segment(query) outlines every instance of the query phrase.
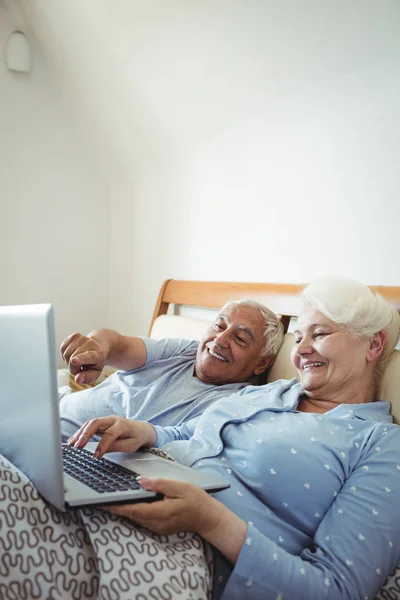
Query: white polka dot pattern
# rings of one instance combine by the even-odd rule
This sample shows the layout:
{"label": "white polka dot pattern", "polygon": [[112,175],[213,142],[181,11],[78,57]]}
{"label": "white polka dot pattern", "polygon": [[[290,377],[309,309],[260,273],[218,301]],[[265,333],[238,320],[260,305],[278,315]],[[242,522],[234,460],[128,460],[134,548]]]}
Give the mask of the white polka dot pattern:
{"label": "white polka dot pattern", "polygon": [[[354,597],[354,590],[373,599],[389,570],[400,557],[400,517],[396,500],[400,495],[400,463],[398,457],[400,442],[400,428],[390,424],[387,403],[376,402],[365,405],[341,405],[323,415],[296,412],[299,388],[292,382],[277,382],[263,389],[247,388],[237,396],[237,403],[231,397],[214,404],[207,418],[200,417],[198,423],[204,433],[201,440],[196,435],[196,423],[192,432],[186,431],[188,442],[169,442],[170,452],[179,460],[187,443],[193,465],[201,458],[202,468],[226,475],[232,487],[218,494],[219,499],[247,522],[252,521],[251,546],[245,544],[240,555],[240,572],[248,574],[246,579],[237,578],[235,568],[226,585],[223,600],[242,599],[246,580],[251,579],[254,598],[274,598],[273,590],[279,590],[283,597],[299,600],[319,600],[325,596],[327,588],[332,598],[339,597],[338,587],[345,586],[348,597]],[[223,447],[218,454],[215,450],[222,439]],[[194,430],[195,443],[189,440]],[[360,553],[369,560],[359,560]]]}

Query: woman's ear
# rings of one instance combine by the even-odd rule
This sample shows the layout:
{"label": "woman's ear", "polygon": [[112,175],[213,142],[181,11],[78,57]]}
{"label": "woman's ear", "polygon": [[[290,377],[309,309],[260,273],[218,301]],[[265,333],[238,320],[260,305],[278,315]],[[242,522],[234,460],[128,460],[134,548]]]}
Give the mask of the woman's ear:
{"label": "woman's ear", "polygon": [[369,346],[367,354],[367,361],[372,362],[376,361],[382,353],[386,342],[387,335],[385,329],[374,334],[370,339]]}

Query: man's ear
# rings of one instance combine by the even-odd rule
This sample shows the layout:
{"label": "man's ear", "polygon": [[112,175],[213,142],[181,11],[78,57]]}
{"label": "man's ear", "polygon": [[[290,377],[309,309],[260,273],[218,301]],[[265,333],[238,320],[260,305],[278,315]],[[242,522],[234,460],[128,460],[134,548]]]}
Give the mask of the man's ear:
{"label": "man's ear", "polygon": [[255,370],[254,371],[254,375],[259,375],[262,373],[270,366],[275,362],[276,356],[277,355],[269,355],[261,358],[259,363]]}
{"label": "man's ear", "polygon": [[387,336],[386,331],[383,330],[376,333],[370,338],[368,351],[367,354],[367,362],[374,362],[379,358],[383,351],[386,342]]}

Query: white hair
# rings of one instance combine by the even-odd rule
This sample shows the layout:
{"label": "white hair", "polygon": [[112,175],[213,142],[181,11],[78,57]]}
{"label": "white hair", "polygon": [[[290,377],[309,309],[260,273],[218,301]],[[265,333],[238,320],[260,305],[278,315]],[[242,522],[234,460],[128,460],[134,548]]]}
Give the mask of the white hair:
{"label": "white hair", "polygon": [[385,346],[377,365],[378,376],[380,376],[392,351],[395,347],[399,339],[400,319],[398,311],[385,300],[379,293],[372,291],[369,287],[354,280],[336,276],[329,276],[319,278],[306,287],[302,293],[302,296],[305,306],[311,306],[335,323],[345,326],[354,336],[371,336],[376,333],[384,330],[387,336]]}
{"label": "white hair", "polygon": [[249,306],[258,309],[264,321],[264,331],[263,333],[265,341],[262,351],[262,357],[266,356],[275,355],[278,353],[283,341],[284,330],[283,325],[277,316],[263,304],[250,298],[245,298],[238,300],[232,300],[225,304],[223,308],[235,306]]}

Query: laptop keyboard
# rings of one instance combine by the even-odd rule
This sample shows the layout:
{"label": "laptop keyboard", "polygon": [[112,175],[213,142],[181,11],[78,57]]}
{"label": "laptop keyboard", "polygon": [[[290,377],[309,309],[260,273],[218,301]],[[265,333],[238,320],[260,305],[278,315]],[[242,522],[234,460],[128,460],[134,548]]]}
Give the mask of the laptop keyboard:
{"label": "laptop keyboard", "polygon": [[121,491],[141,488],[135,477],[139,474],[120,466],[105,458],[95,459],[92,453],[84,449],[79,449],[67,444],[62,444],[63,466],[64,472],[91,488],[100,493]]}

